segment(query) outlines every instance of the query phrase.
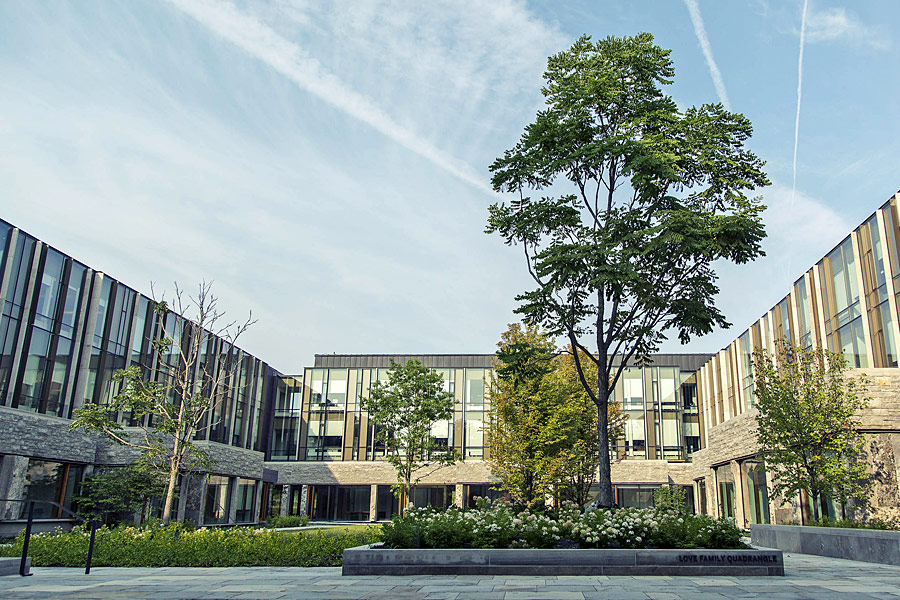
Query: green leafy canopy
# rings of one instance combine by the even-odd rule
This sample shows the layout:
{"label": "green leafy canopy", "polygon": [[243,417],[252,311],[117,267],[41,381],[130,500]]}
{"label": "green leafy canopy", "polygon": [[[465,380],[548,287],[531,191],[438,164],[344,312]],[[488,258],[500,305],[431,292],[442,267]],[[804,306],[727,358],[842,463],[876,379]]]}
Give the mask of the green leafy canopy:
{"label": "green leafy canopy", "polygon": [[804,491],[812,498],[813,517],[818,518],[819,499],[824,496],[839,500],[844,507],[851,499],[861,506],[867,505],[871,484],[864,463],[860,458],[864,442],[856,413],[869,404],[869,399],[862,395],[868,383],[866,376],[848,377],[846,360],[843,355],[820,348],[802,348],[783,341],[774,357],[766,349],[756,349],[753,357],[759,445],[766,467],[773,475],[771,486],[773,493],[789,498]]}
{"label": "green leafy canopy", "polygon": [[[753,131],[747,117],[725,110],[721,103],[681,109],[661,89],[675,78],[670,52],[655,45],[649,32],[630,37],[610,37],[595,42],[585,35],[564,51],[549,58],[543,91],[547,105],[525,129],[519,141],[491,165],[493,189],[516,195],[515,199],[490,206],[486,233],[498,233],[506,244],[522,247],[534,286],[518,296],[518,311],[529,324],[538,324],[554,335],[565,335],[572,347],[580,380],[602,415],[609,396],[627,363],[644,363],[670,331],[683,342],[729,324],[714,302],[718,289],[713,264],[720,260],[743,264],[763,254],[762,202],[746,193],[769,183],[761,160],[743,146]],[[608,460],[601,458],[601,503],[612,502]],[[581,354],[596,367],[596,379],[589,382],[581,363]],[[604,422],[600,422],[598,449],[607,448]],[[613,368],[612,355],[623,357]]]}

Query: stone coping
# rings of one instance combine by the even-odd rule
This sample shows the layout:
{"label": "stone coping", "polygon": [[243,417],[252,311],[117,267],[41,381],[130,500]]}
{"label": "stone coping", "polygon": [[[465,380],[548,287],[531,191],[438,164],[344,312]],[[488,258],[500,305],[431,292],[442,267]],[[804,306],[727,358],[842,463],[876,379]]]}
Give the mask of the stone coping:
{"label": "stone coping", "polygon": [[900,532],[896,531],[826,527],[819,527],[784,525],[754,525],[750,526],[751,532],[751,543],[754,545],[780,549],[782,551],[885,564],[900,565]]}
{"label": "stone coping", "polygon": [[659,549],[386,549],[380,543],[344,549],[342,575],[617,575],[683,575],[687,576],[708,575],[731,576],[744,575],[775,576],[784,575],[783,553],[779,550],[742,549],[736,550]]}

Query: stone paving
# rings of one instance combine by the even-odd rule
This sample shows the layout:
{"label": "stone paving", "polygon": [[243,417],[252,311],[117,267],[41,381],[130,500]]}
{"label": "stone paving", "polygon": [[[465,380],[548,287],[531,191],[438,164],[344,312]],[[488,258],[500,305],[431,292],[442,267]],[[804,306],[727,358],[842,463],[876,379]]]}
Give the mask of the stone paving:
{"label": "stone paving", "polygon": [[803,598],[822,600],[833,598],[900,598],[900,567],[796,554],[785,554],[785,577],[560,576],[556,577],[484,576],[392,576],[342,577],[339,568],[97,568],[87,577],[80,568],[36,568],[32,577],[0,576],[0,599],[72,598],[125,599],[135,598],[158,599],[273,599],[277,598],[318,599],[353,599],[542,600],[635,599],[676,600],[750,598],[782,599]]}

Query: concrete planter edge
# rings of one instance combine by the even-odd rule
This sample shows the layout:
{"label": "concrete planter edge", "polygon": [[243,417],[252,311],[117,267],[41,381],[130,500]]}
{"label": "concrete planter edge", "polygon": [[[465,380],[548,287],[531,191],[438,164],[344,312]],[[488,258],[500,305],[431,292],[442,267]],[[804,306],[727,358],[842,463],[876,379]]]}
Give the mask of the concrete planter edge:
{"label": "concrete planter edge", "polygon": [[702,575],[735,576],[739,575],[772,576],[784,576],[783,553],[779,550],[613,549],[385,549],[379,543],[343,550],[342,575],[541,575],[674,575],[695,576]]}

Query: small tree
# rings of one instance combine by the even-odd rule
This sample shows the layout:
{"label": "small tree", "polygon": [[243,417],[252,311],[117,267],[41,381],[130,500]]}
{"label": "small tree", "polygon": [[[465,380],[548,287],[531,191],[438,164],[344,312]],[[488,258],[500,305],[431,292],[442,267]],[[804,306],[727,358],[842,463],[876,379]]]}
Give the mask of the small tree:
{"label": "small tree", "polygon": [[[224,313],[219,310],[217,297],[212,294],[212,283],[203,281],[199,286],[197,296],[190,296],[175,284],[173,312],[163,297],[153,307],[155,337],[152,342],[154,364],[131,366],[114,374],[114,380],[121,382],[121,390],[108,405],[89,404],[74,411],[70,429],[83,429],[101,434],[113,442],[139,450],[147,464],[153,465],[165,475],[166,487],[162,518],[167,524],[171,519],[179,474],[186,470],[211,467],[208,453],[194,444],[195,435],[217,424],[207,417],[211,411],[221,405],[235,387],[234,375],[240,364],[236,341],[254,322],[251,314],[245,322],[225,322]],[[122,421],[135,426],[137,430],[126,430]],[[167,334],[167,324],[174,335]]]}
{"label": "small tree", "polygon": [[493,475],[499,480],[499,488],[508,493],[515,502],[530,506],[542,502],[544,497],[552,492],[550,472],[547,457],[553,454],[546,432],[556,406],[548,398],[547,390],[541,390],[544,379],[554,368],[555,344],[551,338],[536,327],[514,323],[502,334],[494,364],[494,374],[489,392],[490,401],[485,430],[485,443],[490,449],[488,460]]}
{"label": "small tree", "polygon": [[[745,193],[768,183],[761,160],[743,146],[753,131],[749,119],[718,104],[682,109],[661,89],[675,77],[670,52],[654,44],[652,34],[642,33],[633,37],[611,37],[595,42],[585,35],[568,49],[548,59],[543,91],[547,106],[525,130],[518,142],[491,165],[493,189],[517,195],[513,202],[491,205],[486,232],[498,232],[506,244],[521,246],[534,287],[516,298],[522,303],[517,310],[530,324],[540,324],[553,335],[563,335],[578,352],[574,355],[578,377],[597,409],[598,504],[612,505],[607,410],[610,396],[626,365],[644,364],[670,331],[683,342],[729,324],[713,302],[718,291],[713,264],[721,260],[744,264],[762,254],[762,204]],[[554,192],[535,199],[528,194],[550,189]],[[595,368],[590,379],[582,357]]]}
{"label": "small tree", "polygon": [[864,441],[855,413],[869,404],[869,399],[862,396],[868,382],[864,375],[854,378],[846,376],[847,363],[843,355],[820,348],[811,349],[796,347],[785,340],[774,358],[764,349],[754,350],[753,361],[758,414],[758,439],[767,471],[772,475],[770,486],[774,494],[789,497],[805,492],[809,496],[813,519],[820,519],[820,501],[829,497],[839,500],[844,505],[851,499],[867,505],[870,485],[863,462],[859,460]]}
{"label": "small tree", "polygon": [[380,426],[376,434],[376,441],[384,444],[387,450],[387,461],[397,470],[398,484],[392,487],[398,497],[405,495],[408,505],[413,502],[412,495],[416,486],[421,479],[441,467],[453,464],[458,457],[452,448],[437,445],[431,431],[437,422],[453,419],[453,398],[451,394],[443,391],[444,383],[441,374],[426,367],[416,360],[411,360],[402,366],[393,362],[388,370],[388,383],[377,381],[371,385],[368,397],[362,398],[361,405],[373,423]]}
{"label": "small tree", "polygon": [[99,520],[106,524],[134,518],[135,512],[140,511],[140,521],[146,520],[150,499],[161,498],[166,490],[166,481],[161,476],[158,470],[142,461],[119,468],[108,469],[85,479],[81,485],[80,494],[73,498],[78,508],[78,513],[90,520]]}
{"label": "small tree", "polygon": [[[539,504],[550,495],[581,504],[586,503],[596,476],[599,460],[595,449],[597,416],[593,403],[579,381],[571,352],[558,355],[551,337],[534,326],[512,324],[502,337],[497,354],[486,437],[490,452],[488,461],[500,487],[518,502],[527,505]],[[624,433],[624,416],[617,403],[609,403],[610,439],[616,439]]]}

